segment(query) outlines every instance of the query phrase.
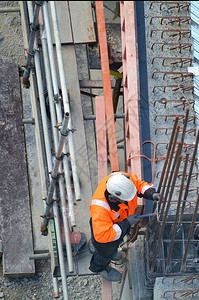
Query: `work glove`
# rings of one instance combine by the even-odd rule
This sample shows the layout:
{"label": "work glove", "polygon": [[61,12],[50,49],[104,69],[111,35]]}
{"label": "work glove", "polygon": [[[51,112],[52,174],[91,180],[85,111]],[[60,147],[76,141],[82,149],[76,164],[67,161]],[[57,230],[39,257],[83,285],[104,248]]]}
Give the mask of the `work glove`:
{"label": "work glove", "polygon": [[135,215],[129,215],[127,218],[127,219],[131,226],[137,224],[140,220],[139,216],[138,218],[139,215],[137,214],[133,214]]}
{"label": "work glove", "polygon": [[152,196],[154,201],[159,201],[160,199],[160,193],[155,192],[155,194],[154,192]]}
{"label": "work glove", "polygon": [[152,187],[150,188],[149,188],[144,192],[143,197],[146,199],[155,201],[159,201],[160,197],[160,194],[156,192],[156,189]]}

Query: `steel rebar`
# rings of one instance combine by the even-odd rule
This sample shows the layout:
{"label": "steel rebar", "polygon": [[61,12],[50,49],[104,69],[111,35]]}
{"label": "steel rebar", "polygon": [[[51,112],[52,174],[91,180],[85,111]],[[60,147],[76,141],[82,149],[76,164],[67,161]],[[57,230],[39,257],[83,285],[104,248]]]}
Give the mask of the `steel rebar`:
{"label": "steel rebar", "polygon": [[171,186],[171,188],[168,201],[167,204],[167,206],[164,214],[164,218],[162,223],[161,228],[158,239],[157,244],[155,248],[154,256],[153,259],[151,269],[153,272],[156,262],[156,261],[158,254],[162,238],[166,223],[167,216],[169,211],[171,201],[174,189],[174,186],[176,181],[177,175],[179,168],[182,156],[180,155],[178,155],[175,168],[173,179]]}
{"label": "steel rebar", "polygon": [[175,219],[172,231],[171,242],[169,251],[169,255],[167,261],[167,266],[169,266],[171,262],[171,258],[173,251],[174,242],[177,226],[178,220],[180,209],[181,201],[182,199],[183,187],[185,179],[187,167],[188,163],[189,153],[188,151],[186,154],[186,159],[184,165],[182,176],[181,182],[181,186],[178,198],[178,203],[177,205]]}
{"label": "steel rebar", "polygon": [[192,221],[189,232],[187,240],[186,248],[185,249],[183,258],[181,267],[181,271],[184,271],[186,267],[185,265],[188,253],[190,243],[193,232],[194,226],[196,219],[198,211],[199,203],[199,194],[196,201],[196,204],[194,212],[192,219]]}
{"label": "steel rebar", "polygon": [[160,191],[162,184],[164,178],[165,172],[167,165],[170,154],[171,149],[173,142],[174,137],[177,126],[178,120],[179,119],[177,115],[175,121],[173,128],[173,131],[172,131],[170,140],[166,156],[164,164],[162,171],[161,176],[158,187],[157,192],[160,193]]}
{"label": "steel rebar", "polygon": [[192,173],[195,161],[195,160],[197,153],[198,146],[199,140],[199,131],[198,131],[196,139],[196,141],[194,149],[191,163],[188,177],[187,182],[186,189],[184,194],[182,207],[181,212],[179,223],[180,223],[181,220],[183,215],[186,202],[187,197],[188,195],[189,187],[191,180]]}
{"label": "steel rebar", "polygon": [[171,184],[174,173],[175,168],[176,170],[176,166],[180,153],[181,155],[182,147],[182,142],[180,141],[178,145],[178,147],[175,158],[174,159],[170,175],[168,180],[167,189],[166,189],[164,201],[162,205],[160,213],[160,217],[159,217],[161,221],[163,215],[165,206],[166,204],[167,198],[169,193],[170,185]]}
{"label": "steel rebar", "polygon": [[[163,186],[160,192],[159,209],[158,211],[160,211],[160,206],[163,200],[164,193],[168,179],[169,178],[171,178],[169,181],[170,183],[172,178],[171,176],[172,175],[171,173],[169,177],[170,168],[172,163],[172,161],[173,157],[178,136],[180,127],[180,124],[178,124],[177,129],[175,133],[174,139],[173,142],[171,151],[169,156],[168,163],[167,167],[163,184]],[[177,159],[177,154],[176,152],[175,160],[173,164],[173,167]],[[179,150],[179,145],[178,148]],[[172,174],[172,171],[171,172]],[[168,194],[168,191],[167,192]]]}

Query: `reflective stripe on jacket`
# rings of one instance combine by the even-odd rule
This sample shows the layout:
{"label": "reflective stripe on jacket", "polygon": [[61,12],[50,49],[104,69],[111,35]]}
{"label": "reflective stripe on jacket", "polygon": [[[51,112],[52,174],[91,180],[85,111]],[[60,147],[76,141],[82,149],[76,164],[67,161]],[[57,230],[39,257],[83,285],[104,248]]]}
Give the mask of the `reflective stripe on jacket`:
{"label": "reflective stripe on jacket", "polygon": [[[97,242],[101,243],[105,243],[114,241],[119,239],[122,234],[122,231],[120,227],[117,223],[125,219],[129,215],[133,215],[137,206],[137,194],[132,200],[127,202],[128,206],[124,203],[119,204],[120,209],[116,212],[117,211],[111,209],[105,197],[106,185],[107,180],[113,175],[111,174],[103,179],[99,184],[91,200],[90,205],[90,213],[92,220],[92,225],[94,237]],[[139,180],[136,175],[123,172],[122,173],[130,176],[130,180],[134,183],[138,194],[142,194],[147,188],[151,187],[147,182]]]}

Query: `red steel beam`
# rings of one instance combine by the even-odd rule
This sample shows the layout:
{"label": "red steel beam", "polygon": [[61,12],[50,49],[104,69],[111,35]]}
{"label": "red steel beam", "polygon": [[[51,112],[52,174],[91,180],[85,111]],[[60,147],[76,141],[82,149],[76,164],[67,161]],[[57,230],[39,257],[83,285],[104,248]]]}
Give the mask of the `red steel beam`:
{"label": "red steel beam", "polygon": [[102,73],[103,87],[105,107],[106,116],[107,128],[109,147],[110,159],[111,167],[111,171],[119,171],[119,163],[117,146],[116,135],[115,123],[114,116],[113,104],[111,88],[111,84],[110,73],[108,53],[107,41],[104,12],[103,5],[103,1],[95,1],[95,3],[97,22],[98,36],[100,49],[101,67]]}

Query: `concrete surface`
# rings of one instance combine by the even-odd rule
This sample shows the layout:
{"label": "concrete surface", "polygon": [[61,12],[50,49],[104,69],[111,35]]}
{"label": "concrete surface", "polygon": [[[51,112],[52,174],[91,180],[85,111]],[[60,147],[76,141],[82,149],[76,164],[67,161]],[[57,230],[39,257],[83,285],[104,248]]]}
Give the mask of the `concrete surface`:
{"label": "concrete surface", "polygon": [[[163,299],[167,300],[174,299],[174,297],[177,299],[198,299],[199,297],[199,292],[198,288],[199,284],[199,279],[197,278],[192,280],[191,276],[175,276],[173,277],[160,277],[156,278],[154,289],[154,295],[153,300],[163,300]],[[192,291],[195,292],[193,295],[188,293]]]}

